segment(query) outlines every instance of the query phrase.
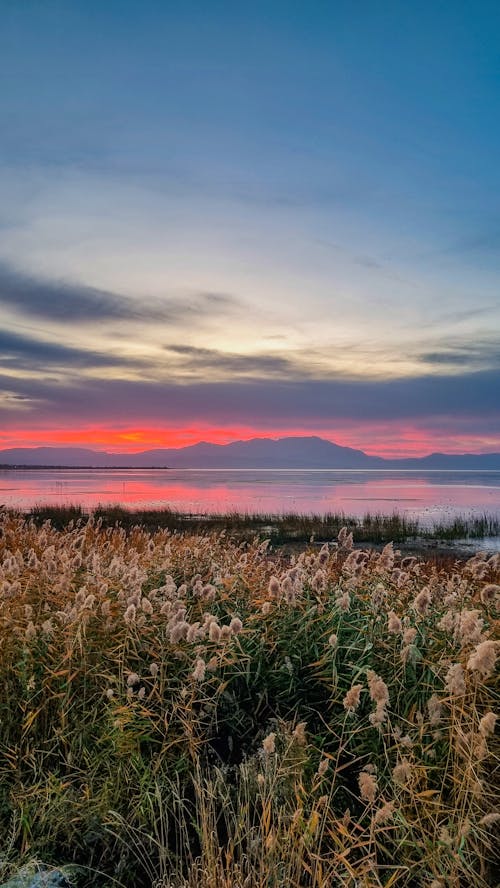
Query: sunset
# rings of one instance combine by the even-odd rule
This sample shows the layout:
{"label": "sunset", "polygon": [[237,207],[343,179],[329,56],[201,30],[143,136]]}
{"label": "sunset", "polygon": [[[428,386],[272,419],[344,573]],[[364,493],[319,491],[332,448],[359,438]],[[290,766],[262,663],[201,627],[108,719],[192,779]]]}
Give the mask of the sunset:
{"label": "sunset", "polygon": [[500,2],[479,0],[0,0],[0,888],[499,888],[500,434]]}
{"label": "sunset", "polygon": [[449,4],[387,5],[385,13],[366,3],[356,16],[348,4],[211,4],[19,2],[2,4],[0,44],[1,112],[5,123],[0,156],[0,307],[1,315],[0,446],[72,443],[126,449],[308,433],[383,455],[500,451],[498,148],[500,136],[497,64],[498,10],[486,2],[474,10]]}

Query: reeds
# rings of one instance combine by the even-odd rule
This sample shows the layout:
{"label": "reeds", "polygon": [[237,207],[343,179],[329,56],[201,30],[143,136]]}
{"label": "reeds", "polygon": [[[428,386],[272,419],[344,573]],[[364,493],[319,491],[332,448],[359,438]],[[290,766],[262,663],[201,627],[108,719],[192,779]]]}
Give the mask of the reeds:
{"label": "reeds", "polygon": [[263,539],[232,540],[226,532],[185,533],[106,524],[95,515],[68,522],[63,528],[5,513],[0,520],[0,834],[6,838],[0,877],[28,860],[79,865],[79,885],[155,886],[163,888],[339,888],[438,885],[452,888],[493,886],[495,833],[498,828],[498,746],[495,736],[499,692],[496,674],[500,565],[498,557],[484,555],[446,566],[402,556],[389,544],[381,551],[352,549],[349,528],[320,548],[310,545],[299,551],[270,551]]}
{"label": "reeds", "polygon": [[[396,512],[390,515],[366,513],[361,519],[341,513],[329,513],[322,515],[301,514],[247,513],[230,512],[226,514],[182,512],[167,508],[149,509],[130,509],[115,505],[101,505],[93,513],[96,519],[101,519],[104,527],[111,527],[117,524],[128,530],[138,525],[151,531],[163,529],[204,533],[210,530],[217,532],[224,530],[232,535],[251,540],[257,533],[276,544],[308,542],[313,536],[316,541],[335,539],[342,528],[346,528],[346,539],[351,532],[355,534],[357,543],[368,542],[377,544],[389,542],[435,541],[473,540],[500,535],[500,518],[496,515],[458,516],[445,523],[426,524]],[[28,516],[40,523],[49,519],[55,528],[63,529],[72,521],[86,521],[90,515],[78,504],[57,506],[40,504],[32,509]]]}

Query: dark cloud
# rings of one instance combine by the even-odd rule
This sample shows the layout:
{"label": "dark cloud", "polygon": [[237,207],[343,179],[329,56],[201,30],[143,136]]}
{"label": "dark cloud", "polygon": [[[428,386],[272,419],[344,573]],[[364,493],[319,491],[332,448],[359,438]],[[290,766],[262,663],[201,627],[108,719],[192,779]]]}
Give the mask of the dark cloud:
{"label": "dark cloud", "polygon": [[123,295],[78,284],[61,281],[50,281],[29,276],[0,263],[0,304],[12,309],[19,313],[49,321],[89,323],[111,321],[148,321],[178,323],[183,320],[227,310],[238,305],[238,300],[230,295],[208,292],[202,292],[182,298],[169,297],[164,299],[130,298]]}
{"label": "dark cloud", "polygon": [[489,368],[500,367],[500,341],[480,340],[474,343],[455,342],[451,341],[444,346],[433,351],[424,351],[419,353],[418,357],[421,362],[441,366],[453,366],[465,368]]}
{"label": "dark cloud", "polygon": [[216,370],[243,375],[259,375],[263,374],[297,376],[299,369],[296,362],[278,355],[244,355],[222,352],[218,350],[199,348],[186,345],[172,345],[165,346],[167,351],[179,357],[181,369],[193,371],[206,370]]}
{"label": "dark cloud", "polygon": [[127,364],[134,365],[138,362],[131,360],[122,360],[114,356],[98,352],[45,341],[5,331],[0,331],[0,347],[1,361],[4,368],[45,371],[49,371],[59,368],[63,368],[68,371],[96,367],[103,367]]}
{"label": "dark cloud", "polygon": [[149,424],[153,425],[195,423],[252,425],[256,427],[334,427],[336,419],[378,423],[388,421],[440,420],[450,416],[453,424],[476,418],[478,427],[498,428],[500,421],[500,370],[473,373],[380,381],[369,381],[340,379],[331,381],[317,380],[291,381],[267,379],[185,383],[181,384],[137,381],[99,380],[67,381],[64,385],[41,380],[0,379],[0,387],[44,403],[43,407],[35,407],[31,414],[33,421],[70,424],[87,422]]}

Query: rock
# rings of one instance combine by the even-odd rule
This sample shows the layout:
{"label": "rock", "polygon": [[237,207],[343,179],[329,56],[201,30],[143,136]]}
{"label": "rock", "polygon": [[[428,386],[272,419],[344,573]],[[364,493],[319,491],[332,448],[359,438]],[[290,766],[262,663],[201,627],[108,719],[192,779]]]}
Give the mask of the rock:
{"label": "rock", "polygon": [[59,869],[49,869],[41,868],[37,870],[25,868],[0,886],[0,888],[71,888],[71,883],[63,871]]}

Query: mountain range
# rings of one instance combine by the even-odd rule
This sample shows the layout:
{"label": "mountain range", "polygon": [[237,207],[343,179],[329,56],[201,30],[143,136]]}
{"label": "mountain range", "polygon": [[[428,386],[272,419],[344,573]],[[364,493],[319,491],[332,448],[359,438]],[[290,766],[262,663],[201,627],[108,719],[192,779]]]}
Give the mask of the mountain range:
{"label": "mountain range", "polygon": [[500,453],[478,454],[457,454],[433,453],[425,457],[390,459],[370,455],[360,450],[342,446],[316,436],[307,437],[259,438],[222,445],[204,442],[180,448],[153,449],[137,453],[111,453],[83,448],[54,447],[16,448],[0,450],[0,466],[106,468],[215,468],[224,469],[245,468],[254,469],[261,468],[276,469],[285,468],[308,469],[444,469],[467,470],[500,470]]}

